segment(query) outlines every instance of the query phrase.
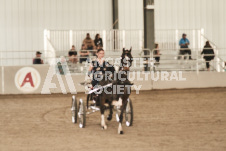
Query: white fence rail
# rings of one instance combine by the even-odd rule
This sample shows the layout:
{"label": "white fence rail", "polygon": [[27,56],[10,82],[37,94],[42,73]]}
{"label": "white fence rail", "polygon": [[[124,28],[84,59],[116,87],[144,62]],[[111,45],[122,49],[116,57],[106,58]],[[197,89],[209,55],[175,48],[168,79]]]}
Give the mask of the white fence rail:
{"label": "white fence rail", "polygon": [[[96,34],[100,34],[101,37],[103,41],[103,48],[106,50],[120,51],[124,47],[128,48],[132,47],[135,50],[142,50],[143,48],[143,30],[83,30],[45,30],[44,34],[45,33],[48,33],[49,39],[55,50],[57,56],[64,55],[68,55],[64,53],[67,51],[72,47],[70,46],[75,45],[76,49],[76,50],[80,50],[82,44],[84,39],[85,39],[87,33],[89,33],[91,38],[94,40]],[[44,42],[47,43],[49,42]]]}
{"label": "white fence rail", "polygon": [[[199,71],[204,69],[205,67],[205,60],[203,59],[203,55],[201,55],[201,53],[202,49],[201,49],[195,48],[197,49],[191,49],[194,54],[192,54],[192,58],[195,60],[190,60],[178,59],[178,56],[188,56],[186,55],[179,55],[179,53],[180,49],[160,49],[160,53],[161,53],[160,57],[159,70],[167,70],[174,71],[178,70],[195,71],[199,72]],[[30,51],[31,52],[25,51],[21,52],[21,51],[16,52],[17,54],[18,57],[13,58],[12,56],[6,54],[8,53],[10,54],[15,52],[11,52],[7,51],[8,52],[3,52],[1,53],[5,55],[10,57],[1,58],[1,63],[5,63],[6,64],[1,64],[1,66],[6,66],[27,65],[32,65],[32,61],[34,57],[35,53],[36,52]],[[220,72],[224,72],[225,70],[225,60],[221,59],[218,59],[215,54],[215,59],[211,61],[212,70]],[[49,52],[47,52],[43,54],[47,54],[42,56],[43,61],[44,59],[44,64],[56,64],[56,58],[60,59],[59,57],[55,57],[52,51],[47,51]],[[154,50],[145,49],[144,51],[151,51],[150,55],[143,55],[142,53],[139,55],[133,54],[133,58],[135,59],[144,60],[144,58],[149,58],[149,59],[152,63],[156,62],[152,59],[157,56],[153,55]],[[78,62],[76,64],[72,65],[71,63],[72,67],[76,67],[76,71],[77,73],[81,73],[83,71],[79,71],[81,66],[84,72],[85,71],[84,64],[80,64],[79,62],[80,58],[79,54],[77,57]],[[145,67],[141,67],[140,61],[134,61],[133,64],[132,70],[139,71],[143,71]],[[106,58],[120,59],[119,58],[122,52],[118,52],[114,54],[116,55],[105,55]],[[70,62],[68,56],[65,56],[66,60]],[[95,56],[90,56],[87,58],[91,59]],[[226,55],[221,55],[222,58],[226,57]],[[139,50],[134,50],[137,51]],[[43,52],[45,51],[40,51]],[[163,68],[165,69],[160,69]]]}

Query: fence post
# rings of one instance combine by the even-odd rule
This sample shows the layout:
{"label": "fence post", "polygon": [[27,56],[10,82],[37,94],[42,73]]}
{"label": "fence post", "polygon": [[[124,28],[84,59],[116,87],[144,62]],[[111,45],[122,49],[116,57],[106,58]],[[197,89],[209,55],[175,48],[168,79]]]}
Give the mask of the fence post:
{"label": "fence post", "polygon": [[201,36],[200,35],[201,39],[201,48],[204,47],[204,37],[202,35],[204,35],[204,29],[202,28],[200,32],[201,32]]}
{"label": "fence post", "polygon": [[198,50],[196,48],[196,70],[197,76],[199,73],[199,68],[198,55]]}
{"label": "fence post", "polygon": [[175,31],[175,37],[176,45],[176,49],[179,49],[179,44],[178,46],[179,41],[179,37],[178,39],[179,35],[177,28]]}
{"label": "fence post", "polygon": [[1,50],[0,53],[1,51],[0,56],[0,61],[1,59],[0,65],[3,66],[2,59],[3,59],[2,55],[3,57],[2,52]]}
{"label": "fence post", "polygon": [[69,46],[70,44],[69,49],[73,44],[73,31],[71,29],[69,32]]}
{"label": "fence post", "polygon": [[106,30],[103,30],[103,47],[105,51],[106,49],[106,40],[107,42],[106,37]]}
{"label": "fence post", "polygon": [[125,30],[121,31],[123,32],[123,48],[124,48],[126,44],[125,41]]}
{"label": "fence post", "polygon": [[139,38],[140,40],[139,47],[142,51],[143,47],[143,36],[142,32],[144,31],[140,30],[139,33]]}
{"label": "fence post", "polygon": [[48,30],[46,28],[44,31],[44,55],[45,57],[44,62],[46,62],[47,58],[46,60],[47,56],[47,48],[48,50],[47,41],[47,34]]}
{"label": "fence post", "polygon": [[2,80],[1,78],[2,83],[1,88],[2,86],[2,94],[4,94],[4,66],[0,66],[2,67]]}

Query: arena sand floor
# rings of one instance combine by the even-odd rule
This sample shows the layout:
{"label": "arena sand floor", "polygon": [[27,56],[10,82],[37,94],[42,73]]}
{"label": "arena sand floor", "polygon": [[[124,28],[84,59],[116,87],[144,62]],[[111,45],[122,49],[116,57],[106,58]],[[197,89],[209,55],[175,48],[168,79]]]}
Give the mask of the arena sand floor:
{"label": "arena sand floor", "polygon": [[[0,96],[0,137],[0,151],[58,151],[95,150],[100,151],[111,150],[118,151],[116,150],[129,151],[137,150],[170,151],[226,151],[226,88],[213,88],[209,89],[166,90],[143,91],[138,95],[133,92],[131,96],[134,108],[134,123],[132,127],[127,127],[123,125],[124,131],[124,135],[118,135],[117,132],[118,123],[116,122],[115,115],[111,122],[107,122],[108,130],[102,130],[100,126],[100,112],[87,116],[87,125],[85,129],[80,129],[77,124],[72,124],[70,107],[71,105],[71,95],[53,94],[55,95],[5,95]],[[78,94],[78,98],[85,98],[85,94]]]}

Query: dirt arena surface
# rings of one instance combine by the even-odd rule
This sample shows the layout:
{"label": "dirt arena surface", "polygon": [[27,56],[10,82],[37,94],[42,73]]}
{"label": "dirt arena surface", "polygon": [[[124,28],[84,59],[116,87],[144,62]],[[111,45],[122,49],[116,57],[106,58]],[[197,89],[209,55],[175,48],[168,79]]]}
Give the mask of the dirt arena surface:
{"label": "dirt arena surface", "polygon": [[[115,113],[112,122],[107,121],[108,129],[103,131],[100,126],[100,112],[88,115],[86,128],[80,129],[77,124],[72,124],[70,107],[71,105],[71,95],[53,94],[55,95],[22,95],[0,96],[0,137],[0,151],[58,151],[95,150],[99,151],[114,150],[130,151],[135,150],[172,151],[226,151],[226,88],[214,88],[212,89],[167,90],[143,91],[137,96],[134,92],[131,96],[134,108],[134,123],[132,127],[126,127],[124,122],[124,135],[118,135],[117,130],[118,124],[115,119]],[[76,98],[85,98],[85,94],[78,94]]]}

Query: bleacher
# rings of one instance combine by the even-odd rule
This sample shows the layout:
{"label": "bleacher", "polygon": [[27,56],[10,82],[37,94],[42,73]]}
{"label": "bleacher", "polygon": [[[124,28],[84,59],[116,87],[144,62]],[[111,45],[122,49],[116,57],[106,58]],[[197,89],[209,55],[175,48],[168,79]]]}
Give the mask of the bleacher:
{"label": "bleacher", "polygon": [[[158,71],[205,71],[206,69],[205,65],[205,61],[200,54],[204,45],[205,41],[209,40],[204,34],[204,29],[198,30],[155,30],[155,40],[159,45],[160,52],[161,54],[159,63],[155,63],[153,59],[154,56],[153,51],[155,50],[145,49],[143,45],[143,30],[97,30],[99,31],[91,30],[82,31],[64,30],[44,30],[44,48],[42,57],[45,63],[45,64],[49,64],[57,58],[64,56],[67,60],[68,56],[68,52],[71,46],[71,45],[75,45],[77,51],[79,51],[83,40],[85,37],[86,33],[90,33],[92,39],[98,32],[101,36],[104,44],[103,47],[105,51],[105,57],[119,58],[121,56],[122,48],[125,47],[128,49],[132,46],[132,53],[134,58],[149,58],[152,60],[145,64],[151,65],[149,70]],[[32,65],[32,59],[35,55],[35,51],[21,51],[17,52],[11,51],[1,52],[1,60],[0,64],[3,66],[24,65]],[[218,49],[216,45],[212,41],[211,43],[215,52],[216,57],[211,63],[210,71],[216,71],[220,72],[224,71],[225,66],[224,63],[226,59],[225,49]],[[186,32],[188,36],[186,37],[191,41],[189,47],[192,51],[192,56],[193,60],[184,59],[178,59],[179,51],[179,42],[182,33]],[[70,71],[73,73],[85,73],[87,68],[85,64],[69,64]],[[145,71],[144,67],[140,67],[140,62],[138,62],[133,64],[132,71]],[[148,51],[149,55],[145,56],[143,51]],[[187,57],[185,56],[181,56],[181,58]],[[89,57],[92,59],[93,55]]]}

